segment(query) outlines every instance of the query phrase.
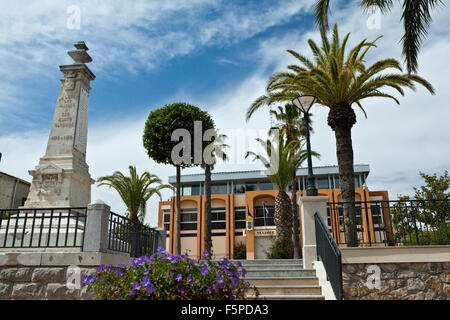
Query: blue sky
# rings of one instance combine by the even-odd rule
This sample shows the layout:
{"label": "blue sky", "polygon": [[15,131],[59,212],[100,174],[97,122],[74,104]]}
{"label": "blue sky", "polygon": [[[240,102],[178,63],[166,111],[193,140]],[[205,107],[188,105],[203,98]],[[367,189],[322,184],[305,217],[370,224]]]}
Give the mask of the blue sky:
{"label": "blue sky", "polygon": [[[243,161],[240,152],[252,145],[252,134],[265,131],[271,123],[266,110],[259,111],[251,121],[245,122],[244,113],[253,100],[264,93],[265,84],[272,73],[283,70],[296,61],[286,53],[286,49],[293,49],[310,56],[307,39],[320,40],[313,23],[313,0],[257,1],[182,0],[160,1],[59,1],[43,0],[38,2],[3,2],[0,7],[0,150],[3,154],[0,170],[30,181],[28,173],[44,154],[61,78],[58,66],[72,63],[66,53],[78,40],[84,40],[94,61],[88,65],[98,77],[91,84],[87,162],[94,179],[117,170],[126,171],[129,164],[137,165],[138,171],[148,170],[159,175],[165,182],[174,172],[173,168],[156,164],[146,156],[141,140],[144,123],[150,110],[175,101],[187,101],[209,111],[220,129],[231,137],[229,144],[238,143],[235,161],[219,165],[217,170],[256,169],[257,165]],[[352,131],[356,163],[367,163],[372,165],[368,183],[371,189],[388,189],[393,198],[399,193],[409,193],[421,182],[417,172],[441,173],[449,167],[450,153],[448,121],[450,117],[448,81],[446,75],[450,74],[450,67],[444,59],[450,52],[449,8],[440,8],[433,12],[434,21],[420,57],[420,73],[436,87],[436,96],[429,95],[425,90],[407,91],[399,107],[390,101],[375,99],[364,103],[368,116],[367,120],[357,110],[358,122]],[[338,23],[342,34],[351,32],[350,44],[383,35],[378,47],[368,57],[369,62],[388,57],[401,59],[400,41],[402,30],[398,5],[390,15],[379,17],[379,28],[368,25],[369,16],[363,14],[358,6],[344,1],[334,1],[329,23]],[[313,148],[323,155],[314,165],[335,165],[336,161],[334,134],[326,124],[327,110],[317,106],[314,111],[315,133],[312,137]],[[125,211],[119,197],[110,190],[93,186],[92,198],[105,200],[117,212]],[[80,9],[80,29],[71,29],[66,26],[71,16],[67,9],[74,5]],[[150,202],[147,221],[155,225],[157,198]],[[251,133],[244,144],[238,140],[239,132]],[[200,169],[190,169],[186,172],[195,172]]]}

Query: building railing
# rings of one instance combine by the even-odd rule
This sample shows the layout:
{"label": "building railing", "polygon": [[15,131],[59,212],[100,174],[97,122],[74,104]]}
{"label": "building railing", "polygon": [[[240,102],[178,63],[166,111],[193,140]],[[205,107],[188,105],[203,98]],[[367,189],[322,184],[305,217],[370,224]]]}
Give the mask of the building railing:
{"label": "building railing", "polygon": [[147,254],[151,254],[156,252],[158,244],[158,238],[160,235],[158,231],[152,228],[146,226],[140,225],[133,221],[125,217],[112,212],[110,212],[108,223],[108,244],[107,248],[109,251],[127,253],[134,257],[138,257]]}
{"label": "building railing", "polygon": [[0,209],[0,248],[82,248],[86,219],[87,207],[80,207],[78,208],[37,208],[15,209]]}
{"label": "building railing", "polygon": [[322,261],[327,275],[327,279],[330,283],[337,300],[342,300],[343,296],[342,281],[342,261],[340,249],[334,240],[326,224],[317,212],[314,216],[315,224],[315,228],[317,251],[317,257]]}
{"label": "building railing", "polygon": [[[384,201],[363,201],[355,202],[356,208],[356,218],[358,246],[409,246],[432,245],[450,245],[450,200],[406,200]],[[345,202],[328,202],[328,226],[336,242],[340,246],[345,246],[349,243],[346,237],[346,227],[344,213]]]}

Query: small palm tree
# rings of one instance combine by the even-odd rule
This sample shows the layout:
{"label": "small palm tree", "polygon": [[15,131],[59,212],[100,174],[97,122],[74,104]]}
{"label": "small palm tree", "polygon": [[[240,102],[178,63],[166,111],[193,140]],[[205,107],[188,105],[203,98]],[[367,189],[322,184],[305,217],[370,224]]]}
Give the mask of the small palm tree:
{"label": "small palm tree", "polygon": [[[276,226],[276,238],[281,241],[287,239],[292,243],[292,224],[293,218],[291,201],[285,190],[287,189],[288,185],[296,171],[307,158],[307,152],[302,147],[304,144],[304,139],[292,141],[286,144],[284,136],[286,134],[283,132],[277,137],[275,136],[276,146],[270,140],[264,141],[260,139],[256,139],[267,152],[267,156],[259,155],[251,151],[247,152],[246,157],[253,156],[254,160],[258,160],[263,164],[266,169],[266,174],[270,180],[277,188],[279,192],[275,200],[275,205],[274,222]],[[313,156],[319,156],[314,151]]]}
{"label": "small palm tree", "polygon": [[[444,4],[442,0],[403,0],[401,21],[403,19],[404,29],[404,34],[401,40],[403,47],[403,53],[407,66],[408,73],[416,73],[418,69],[418,55],[420,48],[422,42],[427,34],[427,30],[432,22],[431,14],[431,10],[440,4]],[[328,15],[330,0],[316,0],[315,9],[316,24],[322,29],[328,29]],[[361,0],[361,6],[365,12],[369,12],[375,8],[379,8],[382,13],[386,13],[390,11],[394,4],[394,0]]]}
{"label": "small palm tree", "polygon": [[[277,129],[286,133],[286,142],[287,144],[300,138],[305,137],[306,126],[300,110],[294,105],[290,103],[286,103],[284,107],[278,106],[278,110],[270,110],[271,116],[274,116],[277,122],[272,129]],[[299,213],[297,199],[297,177],[295,171],[291,179],[292,193],[291,198],[293,214],[293,235],[294,259],[298,259],[301,257],[300,234],[300,228]],[[312,132],[311,121],[309,123],[310,132]]]}
{"label": "small palm tree", "polygon": [[223,150],[229,147],[229,146],[223,142],[228,137],[224,134],[218,134],[216,129],[216,134],[213,142],[206,148],[210,147],[210,150],[205,150],[206,153],[210,152],[205,158],[210,158],[205,160],[202,166],[205,171],[205,194],[206,220],[205,225],[206,229],[205,234],[205,249],[208,253],[212,253],[212,226],[211,219],[212,215],[211,210],[211,172],[214,168],[215,163],[217,158],[220,158],[224,161],[228,160],[228,156]]}
{"label": "small palm tree", "polygon": [[340,42],[337,24],[332,31],[331,42],[327,37],[325,30],[321,30],[322,42],[321,48],[312,40],[307,41],[314,55],[314,61],[292,50],[287,51],[301,62],[302,66],[294,65],[287,66],[290,71],[276,73],[271,78],[267,87],[267,94],[260,97],[251,105],[247,112],[247,119],[262,106],[278,102],[291,101],[300,95],[310,95],[316,97],[318,103],[329,108],[328,124],[335,133],[337,158],[341,192],[344,203],[344,211],[346,227],[346,240],[350,246],[357,246],[355,197],[354,186],[353,148],[352,147],[351,130],[356,121],[356,115],[352,107],[354,103],[366,114],[360,100],[373,97],[380,97],[392,99],[399,105],[399,101],[392,95],[380,90],[387,87],[392,88],[404,96],[403,86],[414,90],[417,82],[434,94],[434,90],[431,84],[417,75],[413,74],[385,73],[390,69],[402,70],[399,62],[394,59],[386,59],[375,62],[372,66],[366,67],[364,58],[369,49],[373,47],[379,38],[372,42],[364,40],[350,50],[346,58],[346,46],[350,33]]}
{"label": "small palm tree", "polygon": [[137,174],[135,166],[129,166],[130,176],[126,176],[117,170],[113,175],[100,177],[97,182],[99,182],[98,187],[103,186],[108,186],[116,190],[119,194],[127,208],[127,216],[133,221],[138,224],[143,224],[146,213],[146,203],[155,194],[162,198],[160,192],[163,189],[174,189],[171,185],[162,184],[162,180],[155,175],[145,172],[140,176]]}

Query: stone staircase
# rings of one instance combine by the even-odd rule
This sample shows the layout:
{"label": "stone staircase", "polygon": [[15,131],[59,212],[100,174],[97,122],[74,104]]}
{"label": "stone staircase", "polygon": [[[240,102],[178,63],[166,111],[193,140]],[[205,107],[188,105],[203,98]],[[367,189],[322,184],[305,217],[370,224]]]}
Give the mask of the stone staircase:
{"label": "stone staircase", "polygon": [[[259,299],[278,300],[325,300],[314,269],[303,269],[303,264],[302,260],[245,260],[240,262],[247,272],[245,279],[258,288],[260,294]],[[254,296],[247,296],[251,299]]]}

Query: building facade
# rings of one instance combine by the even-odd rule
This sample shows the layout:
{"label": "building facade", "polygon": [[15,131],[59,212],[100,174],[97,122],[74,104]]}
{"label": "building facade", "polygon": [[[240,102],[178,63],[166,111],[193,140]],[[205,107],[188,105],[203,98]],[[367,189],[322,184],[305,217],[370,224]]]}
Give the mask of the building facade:
{"label": "building facade", "polygon": [[21,179],[5,173],[0,171],[0,208],[4,209],[8,209],[17,208],[23,205],[28,195],[30,187],[30,183]]}
{"label": "building facade", "polygon": [[[278,191],[262,171],[243,171],[241,172],[222,172],[212,173],[211,180],[211,192],[213,257],[220,259],[226,257],[233,260],[236,244],[246,244],[246,259],[265,259],[265,250],[271,245],[271,239],[275,236],[274,213],[274,204]],[[195,258],[200,258],[205,249],[204,237],[205,233],[205,213],[204,174],[181,175],[181,252],[186,253]],[[338,166],[314,167],[315,182],[319,195],[328,196],[331,204],[342,201],[339,187]],[[176,226],[176,200],[173,196],[169,201],[161,201],[159,205],[158,226],[165,229],[167,233],[167,243],[166,247],[172,254],[176,252],[175,230]],[[355,165],[355,187],[356,201],[388,200],[388,191],[370,191],[366,185],[366,180],[369,174],[369,165]],[[367,227],[360,231],[360,238],[369,237],[376,227],[375,222],[388,219],[388,215],[383,215],[382,211],[372,210],[371,218],[367,220]],[[306,196],[306,188],[307,168],[300,168],[297,172],[297,184],[298,190],[297,197]],[[329,213],[328,225],[332,225],[335,218]],[[170,184],[175,185],[176,177],[172,176],[168,178]],[[332,230],[335,236],[339,236],[340,230]],[[287,192],[291,195],[289,186]]]}

